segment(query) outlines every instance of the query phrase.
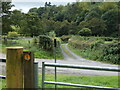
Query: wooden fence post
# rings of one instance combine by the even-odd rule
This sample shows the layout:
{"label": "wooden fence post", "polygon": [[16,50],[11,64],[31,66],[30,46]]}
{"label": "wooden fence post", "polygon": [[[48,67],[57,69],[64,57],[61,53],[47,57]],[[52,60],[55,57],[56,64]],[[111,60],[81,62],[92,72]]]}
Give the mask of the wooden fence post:
{"label": "wooden fence post", "polygon": [[7,57],[6,64],[6,88],[23,88],[23,61],[22,57],[23,53],[23,47],[8,47],[7,50],[7,55],[6,59]]}
{"label": "wooden fence post", "polygon": [[22,52],[24,53],[23,58],[24,56],[24,88],[35,88],[34,81],[34,56],[32,52]]}

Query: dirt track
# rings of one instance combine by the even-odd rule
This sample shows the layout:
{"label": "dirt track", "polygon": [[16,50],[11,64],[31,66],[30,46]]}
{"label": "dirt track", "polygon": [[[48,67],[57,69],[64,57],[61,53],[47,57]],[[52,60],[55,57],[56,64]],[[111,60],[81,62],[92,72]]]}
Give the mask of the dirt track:
{"label": "dirt track", "polygon": [[[79,56],[78,56],[72,52],[71,52],[67,46],[67,44],[64,44],[64,45],[67,51],[68,49],[69,53],[71,53],[73,57],[71,57],[65,53],[63,49],[62,50],[64,57],[64,59],[62,60],[57,60],[57,63],[65,64],[80,65],[95,66],[105,67],[118,68],[118,65],[108,64],[95,61],[85,59]],[[62,68],[57,68],[57,73],[64,74],[76,75],[85,76],[118,76],[118,73],[116,72],[100,71],[92,70],[72,69],[66,68],[68,69]],[[39,73],[43,72],[41,70],[42,66],[42,62],[45,62],[54,63],[54,59],[48,60],[50,59],[35,59],[35,62],[36,60],[39,64]],[[47,66],[46,73],[54,73],[54,68],[48,67]],[[0,66],[1,64],[3,68],[2,70],[3,70],[2,72],[4,75],[5,71],[5,64],[1,63],[0,62]],[[5,55],[4,54],[0,54],[1,55],[0,57],[5,58]]]}

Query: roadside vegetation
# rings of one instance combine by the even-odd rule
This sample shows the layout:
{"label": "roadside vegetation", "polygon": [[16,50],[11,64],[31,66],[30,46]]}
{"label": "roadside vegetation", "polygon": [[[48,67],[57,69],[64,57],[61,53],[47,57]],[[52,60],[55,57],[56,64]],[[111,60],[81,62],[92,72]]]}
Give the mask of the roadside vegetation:
{"label": "roadside vegetation", "polygon": [[120,64],[120,57],[119,55],[120,49],[119,45],[120,47],[120,41],[119,43],[118,38],[106,37],[92,37],[94,36],[90,37],[78,36],[73,36],[73,37],[69,39],[68,44],[69,48],[75,53],[78,55],[83,57],[84,58],[92,60],[100,61],[114,64]]}
{"label": "roadside vegetation", "polygon": [[[60,74],[56,77],[58,77],[57,81],[60,82],[72,83],[79,84],[88,85],[101,86],[108,87],[119,88],[119,84],[117,83],[119,83],[118,78],[120,77],[114,76],[82,76],[70,75],[66,75]],[[44,80],[49,81],[54,81],[54,75],[52,74],[46,74],[46,79]],[[5,88],[6,86],[6,80],[4,80],[0,79],[0,83],[2,82],[2,84],[0,84],[0,86],[0,87]],[[75,87],[67,86],[57,85],[58,88],[77,88]],[[39,86],[37,87],[41,88],[41,83],[42,85],[41,81],[42,83],[42,78],[40,77],[42,77],[40,73],[39,75]],[[46,88],[54,88],[54,85],[46,84],[46,86],[45,84]],[[86,89],[87,88],[81,88],[80,90],[81,90],[81,89],[86,90]],[[91,90],[94,90],[92,88]],[[88,90],[89,90],[91,89],[87,89]]]}
{"label": "roadside vegetation", "polygon": [[[16,46],[20,46],[24,48],[24,51],[31,51],[35,54],[35,58],[46,59],[53,59],[54,57],[54,47],[51,48],[51,50],[47,50],[47,48],[45,49],[41,47],[43,46],[39,46],[38,39],[39,41],[38,37],[31,38],[25,37],[27,38],[21,38],[15,39],[17,38],[11,39],[2,39],[2,45],[1,43],[2,51],[1,53],[6,53],[6,47]],[[63,58],[60,47],[58,46],[56,49],[56,58],[59,59],[63,59]],[[53,42],[52,45],[53,47]],[[41,44],[43,44],[42,42]]]}

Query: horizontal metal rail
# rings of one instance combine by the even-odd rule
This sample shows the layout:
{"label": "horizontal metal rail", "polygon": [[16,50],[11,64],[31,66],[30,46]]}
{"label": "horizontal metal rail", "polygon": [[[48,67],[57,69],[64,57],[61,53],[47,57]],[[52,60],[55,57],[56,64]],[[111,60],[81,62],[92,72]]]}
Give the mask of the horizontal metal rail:
{"label": "horizontal metal rail", "polygon": [[91,66],[79,65],[74,65],[66,64],[52,63],[44,63],[44,66],[55,67],[68,68],[82,69],[96,70],[109,71],[120,72],[120,69],[118,68],[104,67],[95,66]]}
{"label": "horizontal metal rail", "polygon": [[6,79],[6,76],[0,75],[0,79]]}
{"label": "horizontal metal rail", "polygon": [[105,71],[109,71],[120,72],[120,69],[118,68],[105,67],[93,66],[78,65],[63,64],[55,63],[46,63],[42,62],[42,87],[43,89],[45,85],[43,84],[53,84],[58,85],[71,86],[80,87],[93,88],[100,89],[115,90],[120,90],[118,88],[106,87],[97,86],[87,85],[76,84],[70,83],[58,82],[48,81],[44,81],[45,79],[45,66],[54,67],[68,68],[81,69],[97,70]]}
{"label": "horizontal metal rail", "polygon": [[6,62],[6,59],[0,59],[0,62]]}
{"label": "horizontal metal rail", "polygon": [[45,84],[53,84],[58,85],[71,86],[79,87],[92,88],[100,89],[113,90],[118,90],[118,88],[106,87],[96,86],[88,85],[76,84],[68,83],[60,82],[48,81],[44,81]]}

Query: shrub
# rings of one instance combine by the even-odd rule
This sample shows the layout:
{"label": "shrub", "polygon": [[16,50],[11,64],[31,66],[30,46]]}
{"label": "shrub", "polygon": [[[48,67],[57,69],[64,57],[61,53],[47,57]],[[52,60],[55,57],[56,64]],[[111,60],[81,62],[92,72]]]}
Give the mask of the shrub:
{"label": "shrub", "polygon": [[94,41],[91,45],[91,49],[95,47],[97,47],[101,45],[102,44],[104,44],[104,41],[102,40],[96,40],[98,41]]}
{"label": "shrub", "polygon": [[19,36],[17,32],[8,32],[8,38],[9,38],[13,39],[18,37]]}
{"label": "shrub", "polygon": [[79,35],[84,36],[88,36],[92,34],[91,30],[88,28],[84,28],[78,32]]}
{"label": "shrub", "polygon": [[33,44],[36,45],[38,44],[38,40],[37,37],[34,37],[33,40]]}
{"label": "shrub", "polygon": [[49,31],[49,36],[53,38],[57,37],[56,36],[56,35],[55,31],[51,31],[50,33]]}
{"label": "shrub", "polygon": [[40,35],[39,38],[39,48],[50,51],[53,51],[53,40],[49,37],[44,35]]}
{"label": "shrub", "polygon": [[69,35],[63,35],[61,38],[62,41],[64,42],[68,42],[68,40],[72,37]]}

